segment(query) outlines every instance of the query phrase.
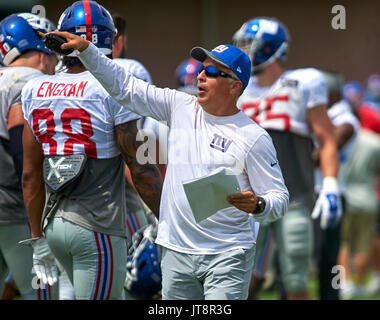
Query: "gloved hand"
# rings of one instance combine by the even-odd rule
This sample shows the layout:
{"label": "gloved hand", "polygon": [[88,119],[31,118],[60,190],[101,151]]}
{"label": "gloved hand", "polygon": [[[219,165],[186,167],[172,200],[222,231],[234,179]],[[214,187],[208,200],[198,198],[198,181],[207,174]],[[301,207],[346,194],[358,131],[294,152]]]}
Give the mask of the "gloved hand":
{"label": "gloved hand", "polygon": [[342,208],[341,201],[339,196],[339,192],[337,180],[335,177],[325,177],[323,180],[322,188],[319,196],[314,207],[311,217],[314,219],[318,218],[320,215],[320,225],[322,229],[324,229],[335,226],[339,223],[342,215]]}
{"label": "gloved hand", "polygon": [[31,245],[33,248],[33,264],[37,277],[41,280],[44,285],[48,285],[52,286],[57,282],[58,278],[58,269],[55,260],[54,256],[50,249],[46,238],[41,237],[24,240],[19,242],[19,244]]}

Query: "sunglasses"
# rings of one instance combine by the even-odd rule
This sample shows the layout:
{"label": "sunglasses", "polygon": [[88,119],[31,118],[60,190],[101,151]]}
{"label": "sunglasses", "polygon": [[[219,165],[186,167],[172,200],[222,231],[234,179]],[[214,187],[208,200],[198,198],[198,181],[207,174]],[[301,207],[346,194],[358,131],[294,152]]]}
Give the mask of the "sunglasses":
{"label": "sunglasses", "polygon": [[234,80],[240,81],[239,79],[218,69],[214,67],[210,66],[204,67],[204,66],[200,69],[199,73],[200,73],[204,70],[207,77],[212,78],[222,77],[226,78],[230,78]]}

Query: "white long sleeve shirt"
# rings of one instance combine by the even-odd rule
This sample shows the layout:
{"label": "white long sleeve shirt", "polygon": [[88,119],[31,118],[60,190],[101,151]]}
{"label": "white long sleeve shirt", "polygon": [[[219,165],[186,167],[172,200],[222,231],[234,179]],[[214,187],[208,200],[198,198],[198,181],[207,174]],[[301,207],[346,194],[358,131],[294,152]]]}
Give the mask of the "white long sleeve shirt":
{"label": "white long sleeve shirt", "polygon": [[287,209],[289,195],[282,176],[272,141],[268,133],[241,112],[230,116],[218,117],[205,112],[199,104],[196,97],[176,90],[158,88],[136,78],[112,61],[100,53],[94,45],[91,45],[78,56],[87,68],[116,100],[130,110],[143,116],[150,116],[159,121],[166,121],[169,127],[168,148],[168,164],[162,193],[159,224],[156,243],[176,251],[192,254],[215,254],[238,248],[249,249],[254,242],[255,237],[249,224],[248,214],[233,206],[219,211],[197,224],[183,188],[183,182],[206,176],[221,168],[229,168],[236,174],[241,190],[250,190],[266,199],[266,208],[262,213],[254,216],[257,221],[273,221],[283,216]]}

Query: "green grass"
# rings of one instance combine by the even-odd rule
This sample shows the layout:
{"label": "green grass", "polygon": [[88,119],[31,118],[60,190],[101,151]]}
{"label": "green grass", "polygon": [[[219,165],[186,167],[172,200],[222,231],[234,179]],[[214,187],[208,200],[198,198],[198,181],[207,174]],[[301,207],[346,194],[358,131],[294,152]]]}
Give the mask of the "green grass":
{"label": "green grass", "polygon": [[[318,292],[318,288],[317,279],[315,274],[311,274],[313,275],[310,275],[309,284],[308,286],[312,301],[313,300],[317,300],[319,299]],[[280,300],[280,296],[276,288],[274,289],[268,290],[261,292],[259,296],[259,300]],[[380,294],[376,295],[363,297],[355,297],[349,300],[380,300]],[[367,278],[366,283],[368,283],[373,275],[369,274]]]}

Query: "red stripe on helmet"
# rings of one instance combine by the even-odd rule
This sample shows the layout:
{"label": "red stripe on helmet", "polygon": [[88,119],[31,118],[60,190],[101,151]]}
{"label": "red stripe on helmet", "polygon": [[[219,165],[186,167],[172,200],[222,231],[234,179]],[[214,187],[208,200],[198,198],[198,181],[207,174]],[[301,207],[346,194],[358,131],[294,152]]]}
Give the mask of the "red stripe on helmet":
{"label": "red stripe on helmet", "polygon": [[92,40],[92,32],[91,23],[92,25],[91,16],[91,11],[90,4],[88,0],[83,0],[84,9],[85,13],[86,33],[86,39],[91,42]]}
{"label": "red stripe on helmet", "polygon": [[1,42],[0,43],[0,49],[4,56],[5,54],[6,56],[7,52],[3,46]]}

